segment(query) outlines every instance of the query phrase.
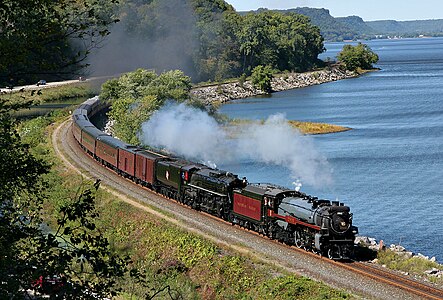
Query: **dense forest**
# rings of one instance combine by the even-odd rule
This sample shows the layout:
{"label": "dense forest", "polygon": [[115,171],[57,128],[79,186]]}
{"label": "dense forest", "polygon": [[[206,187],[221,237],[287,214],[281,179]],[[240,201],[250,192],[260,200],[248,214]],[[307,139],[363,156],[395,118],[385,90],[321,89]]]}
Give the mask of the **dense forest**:
{"label": "dense forest", "polygon": [[[318,54],[323,52],[323,39],[318,28],[312,25],[307,17],[292,13],[284,14],[268,11],[257,14],[238,14],[230,5],[223,1],[193,0],[184,1],[172,0],[155,0],[147,1],[127,0],[122,2],[118,12],[121,22],[114,27],[115,34],[111,34],[109,44],[92,60],[96,73],[119,73],[133,70],[140,67],[154,69],[158,72],[173,69],[180,69],[192,77],[193,82],[237,77],[244,73],[249,75],[254,67],[261,65],[268,65],[277,70],[304,71],[316,66],[320,63],[317,59]],[[110,67],[109,61],[114,62]]]}
{"label": "dense forest", "polygon": [[11,86],[37,82],[39,79],[54,80],[66,79],[81,74],[87,65],[86,60],[89,53],[100,46],[106,36],[110,33],[108,29],[109,25],[118,21],[114,13],[118,0],[105,1],[101,0],[89,0],[79,1],[73,0],[53,1],[43,0],[27,1],[1,0],[0,5],[0,86]]}
{"label": "dense forest", "polygon": [[0,6],[0,51],[2,55],[0,66],[0,86],[11,86],[37,82],[40,78],[48,81],[72,78],[81,75],[87,70],[92,74],[101,75],[119,74],[139,68],[154,69],[158,72],[174,69],[181,69],[195,81],[217,80],[250,74],[253,68],[259,65],[267,65],[276,70],[303,71],[311,69],[319,64],[316,56],[324,50],[322,37],[318,28],[310,23],[307,17],[294,13],[282,13],[267,11],[256,14],[238,14],[231,5],[222,0],[211,1],[207,0],[131,0],[113,1],[91,0],[80,1],[66,0],[58,2],[38,0],[30,7],[22,1],[7,1]]}
{"label": "dense forest", "polygon": [[[384,38],[395,37],[443,36],[443,20],[428,20],[406,21],[382,20],[384,21],[365,21],[361,18],[357,16],[341,17],[335,18],[331,16],[329,10],[325,9],[303,7],[278,11],[282,13],[287,13],[289,12],[301,14],[309,17],[312,23],[320,28],[322,35],[326,41],[337,41],[363,39]],[[259,9],[258,12],[264,11],[263,9]]]}

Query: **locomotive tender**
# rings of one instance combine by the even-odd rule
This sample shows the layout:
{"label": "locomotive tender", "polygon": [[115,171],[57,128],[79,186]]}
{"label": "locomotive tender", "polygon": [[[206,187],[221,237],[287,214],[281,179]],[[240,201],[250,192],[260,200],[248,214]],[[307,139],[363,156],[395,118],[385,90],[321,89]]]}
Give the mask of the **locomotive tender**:
{"label": "locomotive tender", "polygon": [[276,240],[327,256],[331,259],[349,259],[352,255],[355,236],[359,230],[352,224],[352,215],[349,207],[337,201],[321,200],[297,191],[284,188],[271,184],[249,184],[245,178],[239,179],[237,175],[183,159],[168,156],[127,144],[100,131],[88,119],[104,107],[97,96],[83,103],[72,115],[72,134],[81,147],[97,161],[121,175],[137,183],[193,208],[208,213]]}

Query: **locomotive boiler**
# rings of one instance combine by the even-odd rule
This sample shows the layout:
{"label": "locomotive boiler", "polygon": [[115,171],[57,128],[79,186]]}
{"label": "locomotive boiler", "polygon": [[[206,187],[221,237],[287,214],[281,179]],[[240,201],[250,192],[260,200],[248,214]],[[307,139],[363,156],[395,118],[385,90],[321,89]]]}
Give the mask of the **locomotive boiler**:
{"label": "locomotive boiler", "polygon": [[352,225],[352,215],[349,207],[337,201],[321,200],[301,194],[295,197],[286,197],[280,204],[278,210],[278,215],[290,216],[317,227],[295,227],[293,236],[295,245],[300,248],[308,248],[326,255],[330,258],[335,259],[346,259],[351,257],[354,244],[355,235],[358,233],[357,227]]}

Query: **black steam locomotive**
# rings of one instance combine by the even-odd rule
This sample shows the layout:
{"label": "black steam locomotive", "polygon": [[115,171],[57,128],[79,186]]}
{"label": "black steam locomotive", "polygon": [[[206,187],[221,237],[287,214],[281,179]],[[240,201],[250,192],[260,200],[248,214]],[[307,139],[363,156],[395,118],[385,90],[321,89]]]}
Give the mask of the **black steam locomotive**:
{"label": "black steam locomotive", "polygon": [[103,107],[97,96],[84,102],[73,114],[72,134],[83,149],[96,160],[117,173],[179,202],[259,233],[276,240],[327,256],[332,259],[347,259],[351,257],[357,228],[352,225],[352,216],[349,207],[337,201],[321,200],[303,193],[269,184],[249,184],[245,178],[240,179],[237,175],[178,158],[168,156],[127,144],[100,131],[88,120]]}

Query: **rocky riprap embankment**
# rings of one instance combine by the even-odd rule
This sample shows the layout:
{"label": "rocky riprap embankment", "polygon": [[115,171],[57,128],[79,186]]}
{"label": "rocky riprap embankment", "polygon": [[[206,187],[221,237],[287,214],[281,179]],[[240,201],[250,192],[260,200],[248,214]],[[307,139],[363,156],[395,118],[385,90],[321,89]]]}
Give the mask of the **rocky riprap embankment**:
{"label": "rocky riprap embankment", "polygon": [[[436,258],[432,257],[426,256],[420,253],[416,254],[406,249],[403,246],[399,245],[392,244],[388,247],[381,242],[377,242],[375,238],[373,238],[362,236],[358,236],[355,240],[355,244],[359,244],[368,248],[375,251],[379,251],[383,249],[387,249],[406,259],[415,257],[432,262],[436,262]],[[432,269],[425,271],[424,274],[431,277],[443,278],[443,270],[438,269],[433,267]],[[376,263],[379,261],[376,259],[372,262]]]}
{"label": "rocky riprap embankment", "polygon": [[[337,68],[334,68],[330,70],[324,70],[302,73],[291,73],[279,75],[273,78],[271,85],[274,92],[305,87],[339,80],[359,76],[356,72],[344,71]],[[232,100],[256,96],[265,94],[266,93],[254,87],[249,80],[241,84],[238,82],[228,83],[197,88],[194,88],[191,92],[192,95],[207,105],[214,103],[225,103]]]}

